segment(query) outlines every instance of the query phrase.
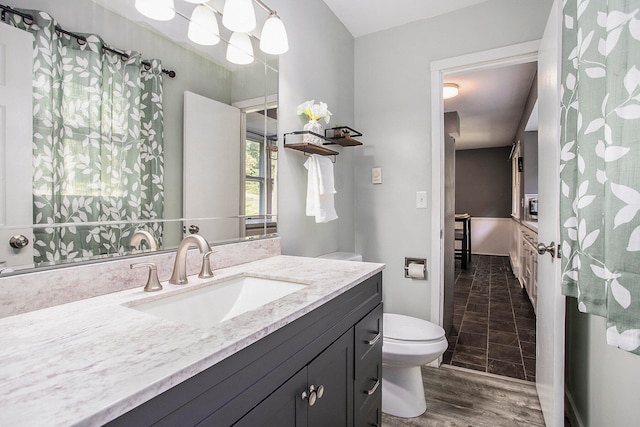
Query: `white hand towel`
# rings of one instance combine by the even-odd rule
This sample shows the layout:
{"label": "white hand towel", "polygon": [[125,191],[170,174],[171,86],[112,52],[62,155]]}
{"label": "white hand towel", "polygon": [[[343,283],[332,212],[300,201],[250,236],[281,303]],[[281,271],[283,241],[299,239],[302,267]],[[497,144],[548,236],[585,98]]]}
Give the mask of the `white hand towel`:
{"label": "white hand towel", "polygon": [[333,170],[333,164],[328,158],[314,154],[309,157],[304,165],[308,172],[308,179],[306,205],[306,215],[315,217],[316,223],[325,223],[338,218],[334,205],[334,195],[336,192],[334,185]]}
{"label": "white hand towel", "polygon": [[334,179],[333,164],[329,158],[322,156],[316,155],[315,159],[317,162],[317,169],[319,189],[320,195],[336,194],[336,191],[334,185]]}

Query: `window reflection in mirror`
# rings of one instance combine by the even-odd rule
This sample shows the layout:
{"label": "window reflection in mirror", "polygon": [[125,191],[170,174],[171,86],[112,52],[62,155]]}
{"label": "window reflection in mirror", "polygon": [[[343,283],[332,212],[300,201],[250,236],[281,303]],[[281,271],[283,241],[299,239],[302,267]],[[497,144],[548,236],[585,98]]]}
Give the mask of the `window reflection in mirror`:
{"label": "window reflection in mirror", "polygon": [[268,108],[266,112],[266,124],[264,110],[246,113],[246,120],[247,126],[246,131],[244,157],[245,172],[244,183],[244,211],[247,236],[275,233],[277,229],[276,225],[277,205],[277,193],[275,184],[277,173],[277,152],[267,149],[271,146],[277,145],[277,108]]}

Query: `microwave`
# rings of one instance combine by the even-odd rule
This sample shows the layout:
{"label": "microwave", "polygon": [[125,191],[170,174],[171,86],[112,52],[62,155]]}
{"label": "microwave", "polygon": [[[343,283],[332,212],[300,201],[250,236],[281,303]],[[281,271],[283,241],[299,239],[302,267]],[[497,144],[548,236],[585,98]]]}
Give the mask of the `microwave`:
{"label": "microwave", "polygon": [[526,217],[526,219],[531,220],[537,220],[538,216],[538,199],[537,195],[525,195]]}

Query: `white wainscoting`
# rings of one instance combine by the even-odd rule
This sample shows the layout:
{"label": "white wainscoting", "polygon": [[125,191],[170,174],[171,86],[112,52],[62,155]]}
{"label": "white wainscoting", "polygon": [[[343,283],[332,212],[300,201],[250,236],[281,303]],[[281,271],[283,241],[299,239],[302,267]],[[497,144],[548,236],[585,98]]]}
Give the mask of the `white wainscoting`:
{"label": "white wainscoting", "polygon": [[[471,242],[472,254],[508,256],[513,232],[513,220],[509,218],[472,217],[471,222]],[[456,240],[456,247],[459,248],[460,242]]]}

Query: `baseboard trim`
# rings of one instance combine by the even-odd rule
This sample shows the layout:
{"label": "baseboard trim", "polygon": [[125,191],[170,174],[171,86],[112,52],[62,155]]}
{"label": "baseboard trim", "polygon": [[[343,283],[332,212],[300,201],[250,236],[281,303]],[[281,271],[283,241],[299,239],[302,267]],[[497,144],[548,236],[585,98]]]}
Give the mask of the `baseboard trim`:
{"label": "baseboard trim", "polygon": [[569,390],[565,386],[565,415],[569,420],[571,427],[585,427],[584,423],[576,407],[575,402]]}
{"label": "baseboard trim", "polygon": [[494,256],[507,257],[510,255],[508,254],[500,253],[496,253],[478,252],[472,252],[472,255],[479,255]]}

